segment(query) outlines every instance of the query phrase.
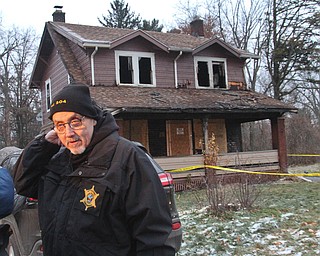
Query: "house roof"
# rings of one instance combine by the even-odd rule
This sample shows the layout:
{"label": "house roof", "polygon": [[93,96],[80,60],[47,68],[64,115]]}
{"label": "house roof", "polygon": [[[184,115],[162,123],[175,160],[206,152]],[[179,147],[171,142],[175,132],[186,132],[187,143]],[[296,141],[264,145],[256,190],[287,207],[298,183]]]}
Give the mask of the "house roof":
{"label": "house roof", "polygon": [[264,113],[268,114],[273,113],[277,116],[281,116],[284,112],[296,111],[296,108],[267,96],[247,90],[218,90],[175,88],[140,87],[124,86],[113,86],[111,87],[90,87],[91,95],[94,100],[104,109],[115,110],[121,110],[128,113],[198,113],[209,114],[244,113]]}
{"label": "house roof", "polygon": [[[241,113],[252,113],[252,116],[258,113],[264,113],[279,116],[286,112],[297,110],[296,109],[284,103],[261,94],[249,91],[192,89],[180,88],[159,88],[153,87],[113,86],[107,85],[103,87],[90,87],[92,93],[92,97],[104,108],[115,110],[123,110],[127,113],[184,113],[223,114],[232,112],[232,114]],[[47,22],[44,31],[41,41],[35,66],[30,81],[30,87],[39,87],[45,65],[46,58],[50,53],[55,45],[59,54],[72,79],[79,82],[87,82],[78,62],[69,47],[68,40],[70,40],[83,48],[98,47],[105,47],[110,49],[136,37],[142,37],[154,44],[164,51],[186,51],[194,54],[214,44],[218,44],[239,58],[248,58],[252,57],[257,58],[257,56],[231,46],[217,38],[207,38],[197,37],[185,34],[166,33],[149,31],[126,29],[110,28],[99,26],[92,26],[72,24],[61,22]],[[255,117],[252,119],[259,119],[259,117]]]}
{"label": "house roof", "polygon": [[197,50],[215,43],[219,44],[240,58],[258,58],[258,56],[249,52],[235,48],[227,44],[223,41],[216,37],[210,38],[197,37],[187,34],[167,33],[151,31],[116,28],[111,28],[100,26],[93,26],[72,24],[61,22],[48,22],[57,32],[76,43],[80,46],[85,47],[94,47],[98,46],[103,47],[112,48],[135,37],[140,36],[159,46],[159,47],[168,51],[187,51],[191,52],[197,49]]}
{"label": "house roof", "polygon": [[67,40],[71,41],[83,48],[102,47],[111,49],[119,45],[136,37],[142,37],[166,52],[173,51],[180,51],[189,52],[195,54],[214,44],[219,45],[238,58],[259,58],[259,56],[234,47],[228,44],[216,37],[212,38],[196,37],[188,34],[166,33],[160,32],[128,29],[116,28],[111,28],[100,26],[92,26],[66,23],[64,22],[46,22],[43,34],[41,40],[38,53],[33,71],[31,77],[29,86],[32,88],[39,88],[41,79],[45,65],[46,58],[50,53],[55,45],[56,46],[63,62],[72,78],[77,81],[86,82],[86,78],[84,77],[80,67],[71,51]]}

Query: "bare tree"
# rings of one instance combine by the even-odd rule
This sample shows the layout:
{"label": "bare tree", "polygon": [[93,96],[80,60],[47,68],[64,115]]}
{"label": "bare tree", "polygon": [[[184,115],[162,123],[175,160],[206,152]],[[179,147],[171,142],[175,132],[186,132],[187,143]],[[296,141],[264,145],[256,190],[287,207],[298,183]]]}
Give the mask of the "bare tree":
{"label": "bare tree", "polygon": [[177,6],[176,22],[178,25],[178,29],[172,29],[171,32],[175,32],[177,31],[188,34],[191,34],[191,28],[190,23],[194,20],[198,19],[202,19],[204,23],[204,37],[209,38],[215,36],[219,36],[218,26],[216,23],[217,19],[215,14],[214,16],[205,9],[207,8],[205,5],[198,2],[191,2],[190,0],[184,1],[180,0],[179,4]]}
{"label": "bare tree", "polygon": [[40,111],[39,96],[39,92],[34,90],[29,90],[28,83],[34,58],[36,54],[35,44],[37,40],[34,31],[30,30],[23,31],[16,28],[6,30],[1,30],[0,49],[0,93],[1,91],[0,103],[2,108],[0,111],[2,124],[1,131],[2,137],[0,143],[1,146],[9,146],[14,145],[23,148],[29,140],[38,133],[40,129],[40,123],[36,121],[35,117]]}
{"label": "bare tree", "polygon": [[1,112],[2,125],[0,129],[1,129],[2,138],[1,138],[3,146],[11,145],[12,142],[10,122],[10,90],[9,85],[12,80],[11,74],[10,72],[11,68],[10,61],[10,56],[14,50],[18,47],[18,43],[14,35],[14,31],[8,31],[0,30],[0,53],[1,51],[0,58],[1,63],[0,72],[0,85],[1,95],[0,93],[1,107],[2,107]]}
{"label": "bare tree", "polygon": [[[286,132],[288,140],[287,145],[288,153],[292,154],[318,154],[320,151],[320,128],[318,123],[313,122],[314,118],[313,118],[309,108],[302,108],[299,110],[299,114],[295,114],[287,118],[286,125]],[[319,162],[320,157],[314,157],[296,156],[294,157],[289,157],[288,162],[291,165],[302,165],[311,164]]]}
{"label": "bare tree", "polygon": [[[219,0],[214,2],[217,6],[212,9],[209,7],[213,5],[208,3],[208,11],[213,14],[217,9],[219,14],[217,17],[220,32],[224,40],[240,49],[249,51],[261,57],[266,41],[266,37],[261,33],[264,27],[264,15],[267,5],[266,1],[254,0],[247,1],[243,0]],[[262,59],[250,59],[245,66],[245,75],[248,87],[254,91],[256,90],[261,63]]]}
{"label": "bare tree", "polygon": [[294,99],[296,103],[300,105],[302,109],[307,109],[310,114],[310,119],[315,123],[319,125],[320,125],[320,88],[319,86],[320,76],[318,73],[314,73],[309,77],[305,77],[306,82],[302,83],[297,83],[300,85],[297,85],[297,90],[294,94]]}
{"label": "bare tree", "polygon": [[[249,51],[257,55],[262,55],[262,51],[265,47],[266,40],[261,32],[263,30],[264,22],[264,13],[266,9],[266,2],[258,0],[250,0],[250,2],[243,0],[206,0],[201,4],[198,2],[192,5],[189,1],[181,2],[178,9],[177,22],[182,32],[190,33],[190,21],[196,18],[200,18],[204,20],[204,31],[205,37],[209,37],[216,36],[222,39],[228,43],[238,48]],[[261,59],[252,59],[245,65],[245,75],[248,87],[255,91],[261,65]]]}
{"label": "bare tree", "polygon": [[270,2],[266,20],[267,24],[266,37],[268,40],[265,50],[266,67],[270,78],[270,82],[265,89],[272,94],[274,98],[282,100],[297,89],[297,84],[293,81],[302,81],[301,73],[307,71],[311,68],[314,54],[317,50],[317,41],[314,33],[317,29],[319,23],[314,21],[319,20],[319,0],[298,1],[294,0],[270,0]]}

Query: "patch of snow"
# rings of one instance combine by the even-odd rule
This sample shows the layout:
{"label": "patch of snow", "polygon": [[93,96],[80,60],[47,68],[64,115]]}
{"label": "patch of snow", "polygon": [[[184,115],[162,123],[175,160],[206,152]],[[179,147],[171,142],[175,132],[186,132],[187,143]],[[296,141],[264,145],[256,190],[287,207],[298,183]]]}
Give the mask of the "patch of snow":
{"label": "patch of snow", "polygon": [[293,213],[284,213],[286,214],[282,214],[281,217],[281,221],[286,220],[293,216],[295,216],[295,214]]}

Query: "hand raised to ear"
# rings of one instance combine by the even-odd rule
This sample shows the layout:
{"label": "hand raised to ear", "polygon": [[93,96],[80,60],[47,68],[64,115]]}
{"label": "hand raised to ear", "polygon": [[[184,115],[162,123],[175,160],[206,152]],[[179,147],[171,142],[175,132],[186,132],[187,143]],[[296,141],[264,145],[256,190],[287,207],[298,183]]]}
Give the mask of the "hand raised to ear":
{"label": "hand raised to ear", "polygon": [[45,135],[45,139],[49,142],[53,144],[57,144],[57,145],[61,146],[61,142],[55,130],[51,130]]}

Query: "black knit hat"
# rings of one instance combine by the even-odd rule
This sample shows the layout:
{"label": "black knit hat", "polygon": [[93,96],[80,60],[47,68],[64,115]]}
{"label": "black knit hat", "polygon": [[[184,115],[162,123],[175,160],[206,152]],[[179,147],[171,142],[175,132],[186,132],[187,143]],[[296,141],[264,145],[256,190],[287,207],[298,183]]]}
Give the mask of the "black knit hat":
{"label": "black knit hat", "polygon": [[50,115],[49,117],[52,121],[52,116],[58,112],[74,112],[93,119],[98,120],[99,114],[98,116],[97,110],[91,99],[90,92],[88,86],[81,84],[73,84],[65,87],[54,97],[50,107]]}

